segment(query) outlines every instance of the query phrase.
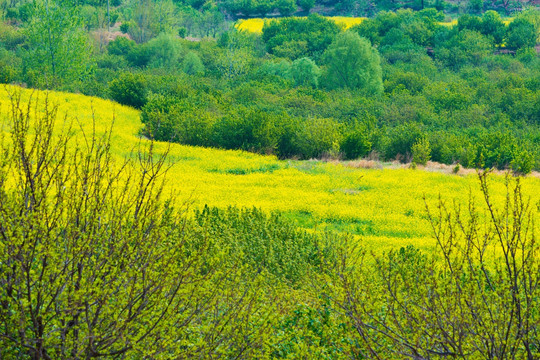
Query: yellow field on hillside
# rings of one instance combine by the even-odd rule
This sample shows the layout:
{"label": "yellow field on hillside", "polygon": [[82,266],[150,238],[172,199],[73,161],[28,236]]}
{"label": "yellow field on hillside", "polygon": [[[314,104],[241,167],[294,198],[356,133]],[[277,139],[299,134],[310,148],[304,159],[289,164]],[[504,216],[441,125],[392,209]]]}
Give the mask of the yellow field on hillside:
{"label": "yellow field on hillside", "polygon": [[[411,244],[426,248],[432,245],[430,226],[426,218],[423,195],[431,206],[437,204],[439,194],[449,202],[467,203],[470,189],[479,201],[478,181],[475,175],[460,176],[408,169],[358,169],[335,164],[312,161],[280,161],[272,156],[263,156],[240,151],[229,151],[177,145],[173,145],[170,151],[170,158],[174,163],[167,176],[167,191],[176,194],[179,200],[189,202],[196,208],[206,205],[224,207],[231,205],[261,208],[266,211],[280,211],[299,222],[299,226],[321,230],[326,228],[350,232],[378,250]],[[149,142],[137,136],[141,126],[138,111],[106,100],[65,93],[50,93],[49,98],[59,106],[58,127],[63,124],[63,114],[76,117],[85,132],[92,132],[92,108],[97,121],[96,132],[103,132],[110,128],[114,113],[115,120],[112,139],[112,152],[119,158],[127,157],[139,142]],[[23,98],[27,98],[33,91],[10,87],[0,88],[0,131],[9,107],[8,92],[22,91]],[[529,177],[524,180],[524,191],[531,196],[533,206],[540,206],[540,178]],[[492,178],[496,201],[502,201],[504,193],[504,178],[499,176]],[[164,151],[166,143],[157,143],[157,151]],[[34,92],[34,97],[45,98],[45,94]]]}
{"label": "yellow field on hillside", "polygon": [[[238,20],[235,26],[236,29],[250,32],[255,33],[262,33],[263,26],[266,21],[275,21],[275,18],[254,18],[250,19],[244,19]],[[328,17],[341,26],[346,30],[360,23],[366,19],[365,17],[352,17],[337,16],[333,17]],[[457,20],[454,20],[446,22],[439,22],[440,25],[445,26],[451,27],[457,25]],[[511,18],[503,20],[503,24],[507,25],[511,22]]]}
{"label": "yellow field on hillside", "polygon": [[[277,19],[270,18],[253,18],[251,19],[246,19],[238,20],[235,26],[238,30],[242,30],[255,33],[262,33],[263,26],[266,21],[275,21]],[[334,17],[327,17],[335,22],[345,30],[351,27],[361,23],[366,18],[360,17],[350,17],[336,16]]]}

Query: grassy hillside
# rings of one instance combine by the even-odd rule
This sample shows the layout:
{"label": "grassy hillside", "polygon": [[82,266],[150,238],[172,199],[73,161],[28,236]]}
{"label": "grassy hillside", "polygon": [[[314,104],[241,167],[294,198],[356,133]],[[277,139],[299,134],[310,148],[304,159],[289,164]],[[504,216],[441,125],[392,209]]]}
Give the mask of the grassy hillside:
{"label": "grassy hillside", "polygon": [[[475,175],[460,176],[408,169],[359,169],[336,164],[313,161],[280,161],[271,156],[262,156],[245,152],[192,147],[173,144],[170,150],[171,168],[168,174],[166,191],[176,195],[179,201],[191,203],[193,207],[201,207],[205,204],[222,207],[233,206],[258,207],[265,211],[280,211],[298,221],[299,226],[311,229],[328,229],[351,232],[379,250],[411,244],[425,248],[432,244],[430,226],[425,216],[424,194],[429,205],[433,206],[437,203],[439,195],[450,202],[455,199],[458,203],[465,204],[471,191],[479,200],[478,183]],[[130,155],[138,144],[148,142],[138,136],[141,125],[138,111],[109,101],[73,94],[50,92],[49,99],[59,107],[58,126],[63,124],[64,114],[77,119],[81,129],[89,133],[92,129],[92,111],[96,120],[96,132],[103,132],[110,127],[114,118],[112,141],[114,154],[120,159]],[[20,89],[8,86],[0,89],[0,108],[3,115],[9,110],[9,93],[22,92],[23,101],[31,95],[43,103],[46,93]],[[530,176],[524,180],[524,189],[532,198],[532,204],[540,207],[540,179]],[[494,192],[499,202],[504,194],[504,177],[497,176],[492,179]],[[157,143],[158,152],[164,152],[168,144]],[[80,130],[76,130],[77,138],[82,141]]]}

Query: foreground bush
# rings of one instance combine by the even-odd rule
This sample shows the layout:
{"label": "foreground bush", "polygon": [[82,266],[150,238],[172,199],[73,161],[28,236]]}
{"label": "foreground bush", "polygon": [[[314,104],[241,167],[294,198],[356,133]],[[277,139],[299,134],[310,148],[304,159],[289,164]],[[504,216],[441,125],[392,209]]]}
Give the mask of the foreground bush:
{"label": "foreground bush", "polygon": [[108,357],[137,358],[249,357],[264,350],[266,333],[278,313],[275,308],[282,302],[276,297],[278,285],[267,285],[265,268],[255,271],[240,262],[233,248],[220,237],[210,235],[205,227],[189,220],[162,197],[161,186],[166,164],[165,157],[157,155],[151,146],[144,152],[136,153],[133,161],[114,162],[109,150],[109,135],[87,134],[80,142],[71,137],[73,126],[61,131],[54,128],[56,109],[48,102],[23,104],[14,94],[9,114],[1,116],[0,149],[0,358],[63,359]]}
{"label": "foreground bush", "polygon": [[327,293],[336,306],[334,311],[343,313],[355,330],[361,352],[368,358],[419,359],[537,359],[540,355],[540,247],[535,226],[539,210],[523,196],[520,180],[507,179],[507,198],[500,209],[496,207],[489,191],[489,177],[485,173],[480,175],[480,184],[483,194],[483,208],[478,208],[473,199],[465,211],[456,205],[454,209],[441,201],[437,209],[428,209],[429,219],[432,224],[437,246],[432,254],[425,254],[411,246],[385,255],[370,257],[363,251],[345,252],[334,276],[327,283],[335,290]]}

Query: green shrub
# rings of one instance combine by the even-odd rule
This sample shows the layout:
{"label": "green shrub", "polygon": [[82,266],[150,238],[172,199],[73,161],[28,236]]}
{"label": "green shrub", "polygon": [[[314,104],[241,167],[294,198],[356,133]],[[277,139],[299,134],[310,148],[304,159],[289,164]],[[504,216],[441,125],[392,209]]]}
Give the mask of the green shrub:
{"label": "green shrub", "polygon": [[123,56],[106,54],[97,59],[97,63],[98,67],[103,69],[121,70],[125,69],[127,66],[127,62],[126,60]]}
{"label": "green shrub", "polygon": [[109,90],[111,98],[119,103],[137,108],[141,108],[146,103],[147,99],[146,80],[141,74],[123,73],[116,79],[112,80],[109,84]]}
{"label": "green shrub", "polygon": [[426,165],[430,159],[430,155],[431,151],[429,141],[425,137],[417,140],[413,145],[411,150],[412,152],[412,161],[419,165]]}
{"label": "green shrub", "polygon": [[130,29],[134,26],[133,25],[131,22],[127,21],[128,22],[123,22],[120,26],[120,31],[125,34],[129,33]]}
{"label": "green shrub", "polygon": [[314,61],[308,58],[304,57],[296,60],[292,63],[290,70],[290,75],[294,81],[296,86],[306,86],[317,87],[321,73],[319,68]]}
{"label": "green shrub", "polygon": [[182,69],[186,74],[191,75],[199,75],[203,74],[205,69],[203,64],[198,55],[194,52],[191,51],[187,53],[182,62]]}
{"label": "green shrub", "polygon": [[183,26],[178,29],[178,36],[181,38],[185,38],[187,34],[187,29]]}
{"label": "green shrub", "polygon": [[530,173],[534,167],[534,157],[530,152],[526,150],[516,151],[510,164],[510,166],[514,173],[521,175],[525,175]]}
{"label": "green shrub", "polygon": [[26,38],[24,32],[20,30],[16,27],[6,24],[0,20],[0,45],[8,50],[14,50],[25,42]]}
{"label": "green shrub", "polygon": [[183,46],[178,38],[170,34],[163,33],[158,36],[147,43],[143,45],[151,58],[148,63],[148,66],[155,68],[163,68],[171,70],[180,67],[180,59],[184,52]]}
{"label": "green shrub", "polygon": [[305,232],[297,229],[296,225],[286,220],[278,212],[268,215],[257,209],[239,209],[232,207],[222,209],[206,206],[200,211],[195,211],[195,220],[202,227],[208,230],[215,239],[235,249],[240,256],[242,262],[252,267],[254,271],[259,272],[265,270],[276,277],[296,287],[300,287],[310,271],[316,269],[325,262],[335,257],[334,249],[332,243],[334,236],[330,235],[322,236]]}
{"label": "green shrub", "polygon": [[16,56],[12,52],[5,50],[7,49],[0,48],[0,83],[10,83],[18,79],[20,75],[20,69],[22,64],[22,60]]}
{"label": "green shrub", "polygon": [[341,143],[340,150],[344,155],[346,159],[356,159],[360,157],[366,156],[371,151],[372,145],[367,129],[358,129],[346,136]]}
{"label": "green shrub", "polygon": [[280,128],[277,126],[280,121],[278,117],[270,113],[247,108],[239,108],[239,109],[217,120],[212,130],[212,134],[213,143],[217,146],[228,149],[240,149],[269,154],[273,153],[277,146],[280,136]]}
{"label": "green shrub", "polygon": [[306,18],[283,18],[278,21],[266,22],[263,28],[262,39],[266,45],[269,53],[274,54],[277,47],[282,46],[286,43],[305,44],[305,49],[295,55],[297,57],[307,56],[317,60],[324,51],[331,43],[335,35],[339,33],[339,28],[333,21],[316,14],[311,14]]}
{"label": "green shrub", "polygon": [[377,50],[371,46],[370,42],[366,39],[353,32],[346,32],[338,34],[336,38],[324,53],[324,62],[326,66],[326,71],[324,77],[326,86],[332,89],[339,88],[345,88],[353,90],[358,89],[363,91],[368,94],[378,94],[383,91],[382,74],[382,69],[380,63],[380,58]]}
{"label": "green shrub", "polygon": [[405,162],[411,159],[413,145],[426,136],[418,125],[414,123],[410,123],[402,125],[392,129],[387,136],[384,151],[385,159],[395,159],[397,158],[404,162]]}
{"label": "green shrub", "polygon": [[438,46],[435,50],[435,57],[449,67],[457,70],[465,65],[473,65],[477,64],[493,52],[493,42],[477,30],[464,29],[453,36],[445,43]]}
{"label": "green shrub", "polygon": [[141,45],[135,45],[129,52],[126,57],[129,62],[131,66],[143,68],[149,64],[152,59],[152,54],[149,48],[145,43]]}
{"label": "green shrub", "polygon": [[297,9],[295,0],[277,0],[275,4],[277,9],[283,17],[284,16],[289,16],[294,13]]}
{"label": "green shrub", "polygon": [[122,36],[117,36],[119,37],[108,43],[107,47],[109,54],[114,55],[126,56],[136,47],[136,43],[134,41]]}
{"label": "green shrub", "polygon": [[508,26],[506,37],[507,37],[506,44],[508,48],[517,50],[522,48],[529,47],[535,47],[537,40],[537,31],[534,24],[533,24],[526,19],[521,17],[516,17]]}
{"label": "green shrub", "polygon": [[334,119],[328,118],[315,118],[313,119],[306,119],[299,124],[293,141],[298,152],[297,155],[299,155],[304,159],[319,158],[326,155],[335,156],[339,153],[339,146],[342,136],[340,126]]}

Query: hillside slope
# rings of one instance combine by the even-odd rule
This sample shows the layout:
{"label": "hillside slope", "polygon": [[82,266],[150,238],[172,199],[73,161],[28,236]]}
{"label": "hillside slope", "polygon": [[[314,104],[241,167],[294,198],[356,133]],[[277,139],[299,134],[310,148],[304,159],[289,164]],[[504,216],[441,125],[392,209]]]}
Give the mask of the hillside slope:
{"label": "hillside slope", "polygon": [[[336,164],[313,161],[280,161],[272,156],[263,156],[240,151],[228,151],[172,144],[169,155],[172,165],[167,175],[167,192],[175,195],[180,202],[188,203],[193,207],[201,207],[207,204],[220,207],[235,206],[257,207],[267,211],[279,211],[298,221],[299,226],[311,229],[330,229],[350,232],[380,250],[411,244],[426,248],[432,244],[430,227],[425,212],[424,195],[430,206],[435,206],[439,196],[450,201],[455,200],[465,205],[471,191],[479,199],[476,175],[461,176],[442,174],[410,169],[358,169]],[[63,126],[65,119],[76,119],[76,139],[82,142],[81,129],[91,134],[94,114],[97,133],[103,133],[113,125],[112,136],[112,151],[119,160],[130,155],[140,145],[149,142],[137,136],[141,125],[138,111],[109,101],[73,94],[52,92],[47,95],[50,101],[58,106],[57,127]],[[20,92],[24,103],[31,96],[43,105],[46,93],[8,86],[0,89],[0,128],[5,128],[5,115],[9,110],[10,96]],[[524,189],[531,197],[532,204],[540,206],[540,179],[528,176],[524,181]],[[496,200],[501,201],[504,193],[504,177],[495,175],[492,180]],[[165,143],[156,143],[157,153],[163,153],[169,145]]]}

